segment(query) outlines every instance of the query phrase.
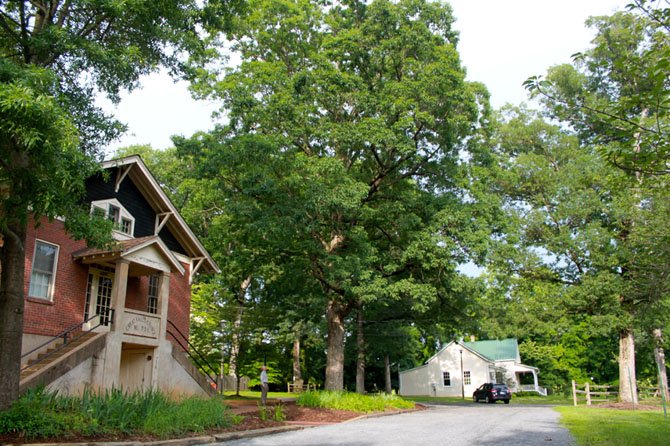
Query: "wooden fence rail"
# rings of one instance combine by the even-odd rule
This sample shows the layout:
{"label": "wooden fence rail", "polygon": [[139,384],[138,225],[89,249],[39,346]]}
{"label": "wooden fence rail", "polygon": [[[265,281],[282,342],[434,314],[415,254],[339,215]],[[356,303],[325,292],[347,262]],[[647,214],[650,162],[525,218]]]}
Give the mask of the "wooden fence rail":
{"label": "wooden fence rail", "polygon": [[[574,406],[578,406],[578,401],[581,397],[578,395],[584,395],[585,401],[587,405],[591,405],[594,402],[601,402],[610,401],[618,397],[618,388],[615,386],[599,385],[595,385],[588,382],[582,385],[578,384],[573,379],[572,384],[572,390]],[[660,393],[658,387],[638,387],[638,392],[640,396],[647,397],[659,397]]]}
{"label": "wooden fence rail", "polygon": [[573,380],[572,383],[572,389],[574,406],[577,406],[578,402],[578,395],[585,395],[586,404],[591,405],[593,401],[603,402],[611,400],[611,397],[618,397],[618,390],[609,390],[612,389],[617,389],[616,387],[604,385],[595,385],[588,382],[582,385],[578,384]]}

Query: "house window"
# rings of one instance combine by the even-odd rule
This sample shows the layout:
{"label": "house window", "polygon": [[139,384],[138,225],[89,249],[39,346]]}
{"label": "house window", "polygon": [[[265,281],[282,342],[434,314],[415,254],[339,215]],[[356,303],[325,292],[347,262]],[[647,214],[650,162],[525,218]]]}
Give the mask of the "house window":
{"label": "house window", "polygon": [[120,226],[120,230],[125,233],[127,234],[131,234],[132,232],[132,222],[130,219],[126,218],[122,218],[121,221]]}
{"label": "house window", "polygon": [[464,381],[464,385],[470,385],[471,383],[471,372],[469,371],[464,371],[464,375],[463,377]]}
{"label": "house window", "polygon": [[29,296],[50,300],[52,300],[58,256],[59,246],[43,242],[38,240],[35,245],[29,290]]}
{"label": "house window", "polygon": [[147,311],[150,313],[157,314],[158,294],[159,275],[153,275],[149,277],[149,281],[148,300]]}
{"label": "house window", "polygon": [[443,384],[446,388],[447,387],[451,386],[450,372],[443,372]]}
{"label": "house window", "polygon": [[116,230],[132,236],[135,219],[116,199],[111,199],[107,200],[103,200],[92,202],[92,215],[104,217],[114,222]]}
{"label": "house window", "polygon": [[120,213],[120,208],[117,206],[111,204],[109,205],[108,214],[108,219],[118,224],[119,223]]}

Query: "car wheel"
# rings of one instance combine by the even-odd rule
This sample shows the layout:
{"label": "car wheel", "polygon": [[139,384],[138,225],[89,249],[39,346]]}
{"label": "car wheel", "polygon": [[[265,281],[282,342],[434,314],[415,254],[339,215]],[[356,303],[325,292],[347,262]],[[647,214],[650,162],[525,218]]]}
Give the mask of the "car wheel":
{"label": "car wheel", "polygon": [[509,401],[511,400],[508,399],[504,400],[505,405],[506,404],[509,404],[511,402]]}
{"label": "car wheel", "polygon": [[478,403],[479,401],[477,397],[475,396],[473,396],[473,401],[474,403]]}
{"label": "car wheel", "polygon": [[490,404],[494,402],[488,395],[486,398],[486,403]]}

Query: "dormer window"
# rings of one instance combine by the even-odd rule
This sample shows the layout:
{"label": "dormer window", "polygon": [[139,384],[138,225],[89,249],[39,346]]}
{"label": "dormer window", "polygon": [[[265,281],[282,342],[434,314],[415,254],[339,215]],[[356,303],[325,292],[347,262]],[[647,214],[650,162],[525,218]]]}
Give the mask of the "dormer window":
{"label": "dormer window", "polygon": [[135,218],[115,199],[110,199],[108,200],[101,200],[92,202],[92,214],[108,218],[115,223],[115,230],[131,236],[133,235]]}

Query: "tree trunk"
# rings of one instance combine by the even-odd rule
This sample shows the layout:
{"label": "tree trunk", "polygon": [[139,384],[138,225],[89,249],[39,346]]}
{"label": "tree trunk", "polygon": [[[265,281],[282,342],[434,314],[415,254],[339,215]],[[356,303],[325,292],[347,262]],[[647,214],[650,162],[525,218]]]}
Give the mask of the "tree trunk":
{"label": "tree trunk", "polygon": [[637,404],[638,400],[636,379],[634,338],[632,329],[623,329],[619,335],[619,401]]}
{"label": "tree trunk", "polygon": [[293,346],[293,380],[294,384],[297,380],[302,380],[300,358],[300,336],[299,331],[295,330],[295,336]]}
{"label": "tree trunk", "polygon": [[357,350],[356,373],[356,392],[360,394],[365,394],[365,335],[363,325],[364,321],[362,309],[362,306],[359,306],[357,317]]}
{"label": "tree trunk", "polygon": [[339,303],[331,300],[326,311],[328,332],[327,347],[326,375],[325,378],[325,390],[340,391],[344,390],[344,336],[345,332],[344,319],[346,316],[346,309]]}
{"label": "tree trunk", "polygon": [[670,393],[668,390],[668,384],[664,353],[662,346],[662,332],[660,328],[653,330],[654,342],[655,346],[654,350],[654,354],[659,372],[659,393],[664,396],[666,402],[670,400]]}
{"label": "tree trunk", "polygon": [[229,376],[237,376],[237,368],[240,350],[240,330],[244,308],[243,304],[238,304],[238,310],[236,314],[235,320],[233,324],[233,330],[231,340],[231,349],[229,361]]}
{"label": "tree trunk", "polygon": [[388,355],[385,355],[384,358],[385,381],[385,390],[386,394],[392,394],[391,373],[390,360]]}
{"label": "tree trunk", "polygon": [[244,305],[246,292],[251,282],[251,275],[242,282],[238,291],[237,301],[238,307],[233,327],[231,343],[231,349],[229,365],[229,375],[235,377],[237,382],[236,393],[239,397],[240,383],[240,378],[238,375],[238,365],[241,339],[241,333],[240,333],[243,315],[245,307]]}
{"label": "tree trunk", "polygon": [[20,368],[24,315],[24,283],[26,224],[10,222],[9,226],[3,234],[3,243],[0,249],[0,410],[6,409],[18,398],[19,392]]}

